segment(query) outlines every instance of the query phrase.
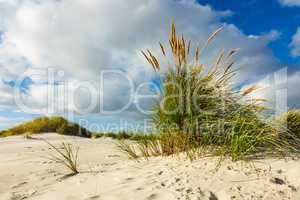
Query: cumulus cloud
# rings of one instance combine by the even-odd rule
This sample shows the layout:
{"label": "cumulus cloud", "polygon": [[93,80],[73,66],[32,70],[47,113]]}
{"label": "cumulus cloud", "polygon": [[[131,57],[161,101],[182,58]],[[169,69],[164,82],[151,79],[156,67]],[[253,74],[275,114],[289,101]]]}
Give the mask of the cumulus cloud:
{"label": "cumulus cloud", "polygon": [[300,0],[279,0],[280,3],[285,6],[300,6]]}
{"label": "cumulus cloud", "polygon": [[[261,35],[247,35],[235,25],[223,23],[223,19],[231,15],[231,11],[217,11],[208,6],[201,5],[194,0],[183,0],[179,1],[169,0],[130,0],[126,1],[120,0],[99,1],[95,0],[64,0],[60,1],[52,0],[28,0],[16,1],[0,1],[0,9],[2,17],[0,23],[0,30],[3,34],[0,46],[0,70],[6,73],[0,76],[2,80],[13,81],[23,72],[31,68],[38,68],[45,69],[49,67],[65,71],[64,80],[74,83],[88,81],[95,85],[97,101],[97,110],[101,104],[101,96],[106,108],[114,108],[127,103],[131,87],[125,77],[106,76],[106,90],[99,90],[99,75],[105,70],[118,70],[129,76],[135,86],[146,81],[152,80],[154,76],[153,72],[139,52],[142,49],[149,48],[157,51],[157,42],[160,40],[167,44],[167,37],[170,23],[173,17],[179,31],[183,32],[196,43],[202,44],[213,31],[223,25],[224,29],[220,36],[211,44],[211,48],[204,52],[203,62],[207,64],[212,63],[222,48],[226,50],[237,48],[241,48],[236,67],[241,68],[241,72],[236,81],[241,82],[253,81],[278,68],[279,64],[268,47],[269,43],[278,38],[280,34],[276,31]],[[40,84],[37,80],[33,82],[23,95],[26,102],[42,110],[48,104],[46,91],[47,83]],[[90,100],[88,93],[83,91],[77,95],[75,101],[83,107]],[[70,105],[64,100],[55,99],[51,102],[57,104]],[[11,95],[11,90],[2,84],[0,91],[6,91]],[[128,106],[128,116],[136,116],[132,110],[132,106]],[[64,88],[64,84],[54,84],[54,88]],[[75,89],[69,86],[67,93],[73,94]]]}
{"label": "cumulus cloud", "polygon": [[[100,1],[67,0],[63,1],[45,1],[38,4],[33,1],[26,1],[20,5],[15,12],[15,15],[8,20],[10,22],[5,33],[7,41],[15,44],[18,49],[25,57],[29,59],[33,66],[44,67],[57,67],[65,70],[72,75],[83,79],[94,78],[96,72],[103,69],[115,67],[120,68],[125,68],[132,73],[136,71],[127,69],[131,66],[138,69],[136,66],[132,66],[140,48],[150,47],[159,39],[166,35],[170,21],[170,16],[174,16],[177,23],[189,33],[205,37],[214,27],[208,27],[205,29],[196,29],[195,24],[203,27],[211,23],[217,22],[220,18],[229,14],[228,12],[215,12],[210,7],[200,6],[192,1],[184,1],[180,3],[171,0],[163,1],[141,1],[133,0],[126,2],[118,0],[106,1]],[[185,12],[181,10],[189,10],[189,12]],[[81,13],[77,16],[73,13]]]}
{"label": "cumulus cloud", "polygon": [[292,40],[289,46],[290,46],[291,50],[291,54],[293,57],[297,57],[300,56],[300,27],[298,27],[298,28],[292,39]]}
{"label": "cumulus cloud", "polygon": [[[257,85],[259,89],[252,93],[250,97],[254,99],[264,99],[268,101],[263,104],[272,109],[275,113],[275,114],[279,115],[285,112],[290,109],[300,108],[300,101],[299,103],[300,95],[298,87],[300,80],[300,71],[296,71],[291,74],[286,67],[283,68],[278,70],[273,73],[271,73],[265,77],[263,79],[251,84],[252,85]],[[242,90],[251,87],[247,85],[242,88]]]}
{"label": "cumulus cloud", "polygon": [[0,83],[0,96],[1,96],[0,100],[0,104],[4,105],[8,105],[12,104],[13,100],[14,100],[12,90],[9,86],[3,83]]}

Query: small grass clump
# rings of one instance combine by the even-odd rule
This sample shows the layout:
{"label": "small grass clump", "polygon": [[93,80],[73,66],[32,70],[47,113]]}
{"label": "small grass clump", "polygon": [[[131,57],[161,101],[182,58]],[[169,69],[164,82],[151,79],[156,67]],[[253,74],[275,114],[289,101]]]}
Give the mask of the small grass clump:
{"label": "small grass clump", "polygon": [[45,141],[51,148],[53,152],[46,158],[52,161],[56,162],[63,165],[69,169],[71,171],[72,175],[78,174],[79,173],[78,168],[78,157],[79,147],[76,147],[70,143],[62,142],[60,146],[56,147],[56,146],[47,141]]}
{"label": "small grass clump", "polygon": [[150,157],[155,156],[159,156],[163,154],[162,146],[161,145],[159,141],[160,140],[147,138],[148,139],[143,139],[135,141],[132,142],[135,142],[133,145],[131,140],[131,143],[130,141],[120,140],[117,145],[121,152],[125,153],[130,159],[137,159],[141,157],[148,159]]}
{"label": "small grass clump", "polygon": [[117,146],[121,152],[122,152],[128,156],[128,158],[133,159],[138,159],[140,157],[136,149],[135,150],[135,146],[125,141],[119,141]]}

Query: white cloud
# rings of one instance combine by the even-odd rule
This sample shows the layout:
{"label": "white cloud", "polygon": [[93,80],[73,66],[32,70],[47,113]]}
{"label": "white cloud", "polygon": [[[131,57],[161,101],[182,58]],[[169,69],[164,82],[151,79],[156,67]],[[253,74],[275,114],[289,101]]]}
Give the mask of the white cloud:
{"label": "white cloud", "polygon": [[293,57],[297,57],[300,56],[300,27],[298,27],[298,28],[292,39],[292,40],[289,46],[290,46],[291,50],[291,54]]}
{"label": "white cloud", "polygon": [[[141,1],[133,0],[125,2],[120,0],[102,1],[93,0],[89,1],[79,0],[66,0],[64,1],[47,1],[37,4],[28,1],[19,6],[11,20],[6,32],[6,40],[16,46],[17,50],[35,66],[40,67],[55,67],[66,70],[70,74],[80,79],[95,78],[101,69],[121,67],[136,75],[150,68],[146,65],[145,69],[136,62],[142,63],[139,54],[139,50],[147,47],[151,48],[159,40],[167,41],[167,35],[171,18],[173,15],[179,28],[196,41],[204,41],[213,30],[222,25],[219,20],[231,14],[229,11],[221,12],[214,11],[210,7],[197,4],[193,0],[176,2],[172,0],[161,1],[157,0],[151,1],[147,0]],[[266,62],[273,58],[266,46],[270,39],[271,34],[266,37],[249,37],[245,35],[234,25],[225,25],[225,30],[218,42],[220,43],[219,47],[229,48],[242,47],[245,57]],[[81,13],[75,16],[74,13]]]}
{"label": "white cloud", "polygon": [[250,95],[253,98],[262,98],[268,100],[264,104],[279,114],[288,110],[289,109],[299,108],[300,104],[299,99],[300,99],[300,95],[298,87],[300,82],[300,70],[293,73],[289,74],[287,68],[283,68],[271,74],[259,81],[243,87],[242,91],[243,90],[250,87],[251,85],[255,85],[260,88]]}
{"label": "white cloud", "polygon": [[[242,48],[238,58],[237,67],[243,68],[237,81],[255,80],[267,73],[278,68],[278,64],[267,45],[279,36],[279,32],[273,31],[264,35],[250,36],[246,35],[233,24],[222,23],[222,19],[233,14],[229,11],[215,11],[209,6],[200,5],[193,0],[183,0],[179,1],[169,0],[109,0],[105,1],[91,0],[67,0],[59,1],[49,0],[41,1],[25,0],[23,1],[12,1],[8,3],[0,1],[0,8],[2,21],[0,21],[0,31],[4,32],[3,42],[0,46],[0,61],[1,71],[5,71],[5,75],[1,75],[1,79],[14,80],[22,71],[33,67],[44,68],[53,67],[66,72],[66,80],[84,81],[89,80],[96,84],[102,70],[109,69],[121,69],[134,80],[135,84],[149,80],[154,77],[152,71],[138,51],[147,48],[157,50],[157,43],[160,39],[167,44],[169,25],[173,16],[178,29],[183,32],[196,43],[205,41],[210,33],[224,25],[224,30],[204,55],[203,61],[210,64],[218,52],[223,48],[227,50],[234,48]],[[125,82],[118,78],[108,77],[110,85],[104,94],[97,94],[97,96],[104,95],[108,107],[114,107],[123,103],[129,90]],[[34,84],[29,89],[27,99],[32,101],[38,107],[42,107],[46,102],[45,86]],[[84,105],[86,101],[85,95],[78,95],[78,102]]]}
{"label": "white cloud", "polygon": [[0,83],[0,96],[1,96],[0,100],[0,104],[6,105],[10,105],[13,104],[13,97],[12,90],[9,86],[4,84],[5,83]]}
{"label": "white cloud", "polygon": [[[127,68],[131,65],[132,60],[136,57],[140,48],[149,47],[160,38],[166,35],[170,20],[170,16],[174,16],[178,18],[177,22],[189,32],[203,36],[213,29],[211,27],[205,30],[195,29],[195,24],[205,26],[216,21],[221,17],[227,15],[227,12],[221,13],[216,12],[207,7],[199,6],[191,1],[184,1],[184,3],[176,3],[170,0],[164,1],[160,1],[156,0],[152,1],[147,0],[143,1],[132,0],[126,2],[118,0],[106,1],[88,1],[78,0],[74,1],[66,0],[61,2],[47,1],[40,4],[29,3],[23,4],[17,9],[15,16],[11,18],[10,23],[6,32],[6,40],[15,44],[18,49],[25,57],[29,59],[34,66],[43,67],[57,67],[65,70],[75,76],[85,79],[94,77],[96,72],[106,68],[119,67],[120,63]],[[186,14],[181,9],[190,10],[190,14]],[[80,13],[80,15],[74,15],[74,13]]]}
{"label": "white cloud", "polygon": [[279,0],[280,3],[285,6],[300,6],[300,0]]}

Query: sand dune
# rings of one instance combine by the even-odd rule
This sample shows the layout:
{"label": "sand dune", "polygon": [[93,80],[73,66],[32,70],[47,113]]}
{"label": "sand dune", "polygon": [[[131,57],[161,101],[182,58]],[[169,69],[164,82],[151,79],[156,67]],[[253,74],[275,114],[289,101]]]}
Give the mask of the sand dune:
{"label": "sand dune", "polygon": [[[42,200],[51,200],[55,199],[66,200],[86,200],[90,199],[119,200],[154,200],[159,199],[164,200],[173,199],[196,200],[201,199],[218,200],[241,199],[289,199],[300,200],[300,161],[292,160],[262,160],[251,163],[234,163],[226,160],[217,170],[218,158],[204,158],[194,162],[176,158],[154,158],[148,161],[137,162],[129,160],[117,150],[114,140],[104,138],[95,140],[75,137],[63,137],[56,134],[42,134],[36,136],[34,140],[25,139],[21,136],[4,138],[0,139],[0,200],[19,200],[23,199]],[[43,158],[51,151],[45,142],[40,139],[46,139],[55,145],[63,141],[69,141],[80,146],[80,174],[73,176],[68,176],[68,170],[56,163]]]}

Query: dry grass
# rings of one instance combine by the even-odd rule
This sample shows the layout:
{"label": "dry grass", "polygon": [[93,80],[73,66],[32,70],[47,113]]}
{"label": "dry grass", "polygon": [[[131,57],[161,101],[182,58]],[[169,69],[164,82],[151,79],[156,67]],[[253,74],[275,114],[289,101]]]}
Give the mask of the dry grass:
{"label": "dry grass", "polygon": [[135,148],[134,145],[130,144],[123,140],[118,142],[117,146],[120,150],[122,152],[128,156],[128,158],[133,159],[138,159],[140,156],[139,157],[138,153]]}
{"label": "dry grass", "polygon": [[73,175],[77,174],[79,173],[78,168],[78,156],[79,148],[77,145],[76,147],[70,143],[62,142],[60,146],[58,146],[58,147],[45,140],[46,143],[51,147],[52,153],[50,153],[48,157],[45,157],[50,160],[58,163],[61,164],[69,169]]}

